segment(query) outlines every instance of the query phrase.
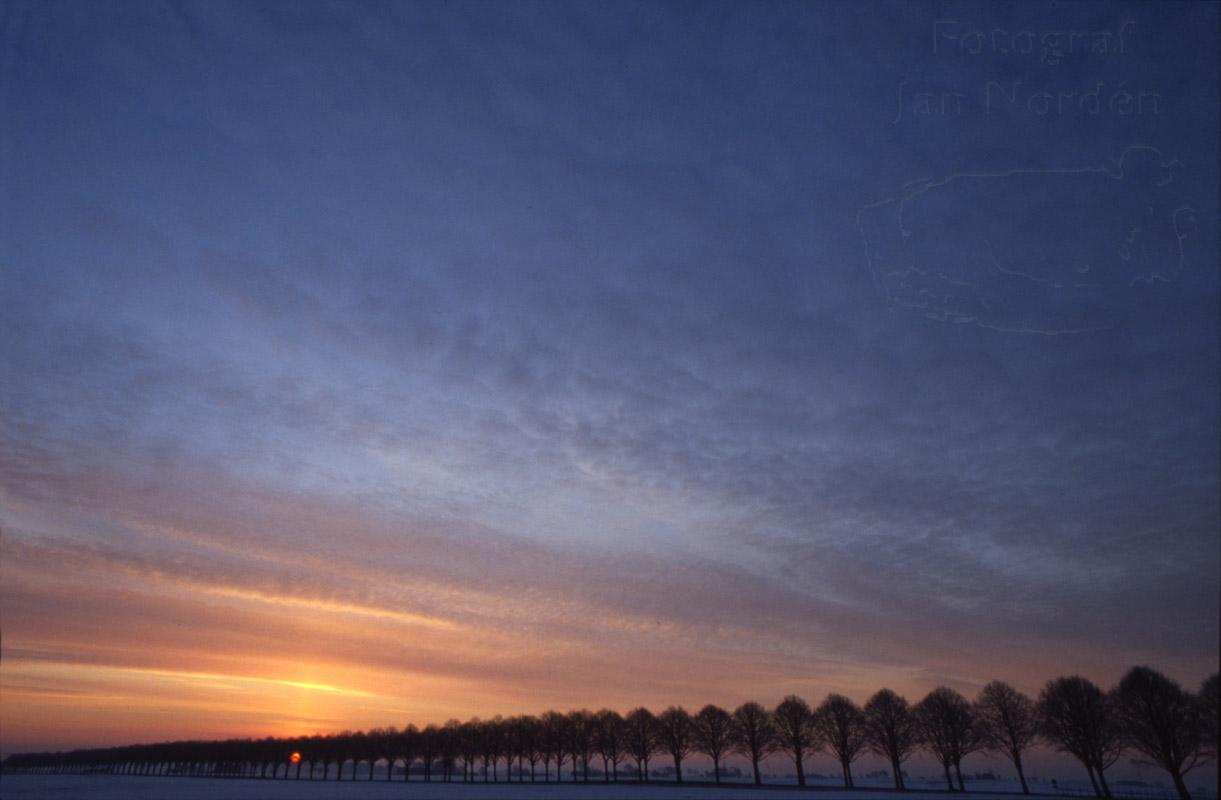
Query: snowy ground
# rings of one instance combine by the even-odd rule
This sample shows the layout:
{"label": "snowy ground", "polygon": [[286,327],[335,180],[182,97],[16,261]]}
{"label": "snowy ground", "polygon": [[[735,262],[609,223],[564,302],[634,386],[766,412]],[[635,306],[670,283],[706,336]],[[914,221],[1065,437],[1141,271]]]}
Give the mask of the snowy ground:
{"label": "snowy ground", "polygon": [[[919,800],[958,800],[963,796],[934,790],[919,790],[901,794],[874,787],[850,791],[822,786],[804,790],[791,786],[753,787],[746,785],[721,786],[657,783],[646,785],[624,784],[446,784],[442,783],[327,782],[112,776],[1,775],[0,794],[5,800],[65,799],[124,800],[348,800],[566,800],[799,800],[864,800],[868,798],[903,798]],[[1016,800],[1013,793],[975,790],[968,796],[973,800]],[[1120,791],[1115,794],[1144,798],[1170,797],[1151,788],[1129,793]],[[1076,796],[1067,792],[1051,796]]]}
{"label": "snowy ground", "polygon": [[[630,785],[449,784],[413,782],[409,784],[376,782],[313,782],[133,777],[121,776],[42,776],[0,775],[0,792],[5,800],[24,800],[28,798],[117,798],[136,800],[171,798],[178,800],[257,800],[404,800],[570,800],[736,800],[788,800],[813,794],[821,800],[860,799],[867,793],[828,789],[802,790],[790,786],[773,788],[684,786],[670,784]],[[950,795],[920,794],[921,800],[937,800]],[[1013,795],[978,795],[979,799],[998,797],[1013,800]],[[868,791],[867,796],[884,796],[889,793]]]}

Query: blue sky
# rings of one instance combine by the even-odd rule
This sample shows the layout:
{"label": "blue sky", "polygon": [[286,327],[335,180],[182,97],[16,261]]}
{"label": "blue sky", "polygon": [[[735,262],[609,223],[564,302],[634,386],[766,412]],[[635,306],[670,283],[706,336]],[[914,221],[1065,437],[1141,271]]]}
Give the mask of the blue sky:
{"label": "blue sky", "polygon": [[[914,695],[944,681],[968,691],[997,676],[1033,691],[1054,674],[1080,671],[1110,682],[1130,663],[1152,663],[1194,687],[1217,662],[1219,561],[1217,7],[1212,5],[698,4],[139,3],[11,3],[4,12],[0,337],[6,674],[30,697],[12,703],[6,740],[53,741],[42,720],[81,721],[47,699],[63,665],[132,670],[105,691],[145,691],[140,671],[212,659],[224,675],[255,651],[279,674],[302,662],[365,687],[398,670],[498,686],[495,696],[431,706],[411,691],[394,695],[403,714],[443,717],[464,712],[668,697],[679,691],[714,701],[895,686]],[[441,637],[391,653],[373,630],[351,642],[327,625],[310,633],[330,654],[322,666],[246,604],[278,603],[293,626],[327,603],[376,620],[397,614],[470,627],[461,647]],[[133,607],[166,617],[151,634],[128,616]],[[299,725],[343,723],[303,704]],[[144,718],[97,736],[166,729]],[[237,719],[214,710],[218,732]]]}

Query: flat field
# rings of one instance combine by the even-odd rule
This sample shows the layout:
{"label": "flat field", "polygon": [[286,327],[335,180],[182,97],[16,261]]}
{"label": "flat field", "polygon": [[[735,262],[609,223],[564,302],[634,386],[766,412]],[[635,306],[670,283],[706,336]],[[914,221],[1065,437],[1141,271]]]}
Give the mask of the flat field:
{"label": "flat field", "polygon": [[[868,798],[907,798],[911,800],[962,800],[963,795],[931,790],[917,790],[899,793],[879,788],[840,789],[825,787],[768,786],[689,784],[652,783],[643,785],[628,782],[617,784],[482,784],[364,781],[337,782],[95,775],[0,775],[0,796],[7,800],[162,800],[432,800],[799,800],[864,800]],[[974,800],[1013,800],[1022,796],[1010,792],[970,791],[965,797]],[[1116,792],[1117,796],[1166,799],[1172,795],[1146,789],[1138,793]],[[1069,791],[1041,797],[1080,797],[1077,788],[1060,787]]]}

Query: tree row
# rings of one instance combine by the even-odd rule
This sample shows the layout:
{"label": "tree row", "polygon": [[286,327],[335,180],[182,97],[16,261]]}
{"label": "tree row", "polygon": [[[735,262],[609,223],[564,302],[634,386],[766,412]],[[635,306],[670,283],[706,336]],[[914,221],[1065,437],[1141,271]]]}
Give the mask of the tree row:
{"label": "tree row", "polygon": [[862,707],[843,695],[830,694],[816,708],[792,694],[770,709],[750,701],[732,711],[708,704],[693,714],[676,705],[655,714],[642,706],[627,713],[582,710],[431,725],[301,737],[178,742],[49,753],[14,754],[3,761],[4,771],[57,772],[98,772],[145,775],[197,775],[299,779],[307,763],[306,779],[342,780],[348,763],[353,781],[360,763],[368,763],[368,780],[374,780],[374,765],[385,762],[385,780],[392,780],[401,761],[406,782],[414,771],[425,781],[493,781],[505,780],[562,781],[567,767],[570,780],[589,782],[591,770],[605,781],[650,778],[650,762],[660,758],[672,762],[674,780],[682,783],[684,762],[696,753],[712,761],[714,780],[720,784],[725,759],[737,754],[749,761],[755,784],[763,783],[762,761],[775,753],[791,759],[799,786],[806,786],[805,761],[817,752],[828,753],[840,764],[844,787],[854,787],[853,764],[867,752],[887,759],[896,790],[905,790],[903,763],[923,749],[941,766],[948,791],[965,791],[961,762],[974,752],[1001,754],[1012,763],[1024,793],[1029,793],[1023,758],[1030,749],[1043,744],[1074,756],[1084,768],[1098,797],[1112,797],[1105,771],[1126,751],[1138,753],[1167,772],[1182,800],[1191,800],[1184,778],[1192,769],[1216,759],[1218,736],[1218,675],[1212,675],[1195,694],[1150,667],[1133,667],[1109,693],[1081,676],[1055,678],[1033,699],[1001,681],[989,682],[972,701],[949,687],[937,687],[914,705],[888,688],[879,690]]}

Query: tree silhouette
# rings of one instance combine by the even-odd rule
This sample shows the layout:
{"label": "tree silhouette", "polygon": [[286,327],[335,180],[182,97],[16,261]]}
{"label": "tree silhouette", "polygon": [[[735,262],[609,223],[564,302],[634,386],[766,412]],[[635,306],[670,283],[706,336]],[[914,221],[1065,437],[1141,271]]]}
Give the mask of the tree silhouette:
{"label": "tree silhouette", "polygon": [[490,778],[493,783],[499,782],[499,761],[505,749],[503,718],[498,715],[492,719],[484,721],[480,727],[483,750],[484,771],[485,781],[488,781],[488,771],[490,765]]}
{"label": "tree silhouette", "polygon": [[476,764],[480,750],[479,736],[478,732],[482,722],[477,718],[472,718],[463,724],[458,744],[459,753],[463,763],[463,782],[474,782],[476,775]]}
{"label": "tree silhouette", "polygon": [[961,771],[961,761],[967,755],[981,748],[985,741],[970,704],[962,695],[950,688],[941,686],[930,692],[915,708],[915,715],[919,725],[922,739],[942,765],[949,790],[953,792],[954,786],[950,774],[950,766],[954,767],[959,791],[966,791]]}
{"label": "tree silhouette", "polygon": [[657,718],[647,709],[640,707],[633,710],[625,717],[626,735],[626,751],[636,761],[638,782],[648,780],[649,761],[659,748],[659,739]]}
{"label": "tree silhouette", "polygon": [[1089,680],[1078,675],[1050,680],[1039,695],[1038,707],[1042,723],[1041,734],[1059,749],[1074,756],[1086,767],[1096,796],[1112,797],[1104,772],[1119,757],[1122,747],[1119,727],[1111,703],[1101,690]]}
{"label": "tree silhouette", "polygon": [[751,763],[755,785],[762,785],[759,762],[775,748],[776,731],[770,712],[757,702],[746,702],[734,711],[734,725],[733,730],[735,751],[747,757]]}
{"label": "tree silhouette", "polygon": [[882,689],[873,695],[864,707],[866,737],[872,751],[886,758],[890,764],[896,789],[905,790],[902,764],[920,744],[920,735],[917,721],[906,699],[887,689]]}
{"label": "tree silhouette", "polygon": [[[301,771],[305,762],[308,750],[309,740],[304,737],[299,737],[294,739],[290,743],[290,752],[300,754],[300,758],[295,765],[295,779],[300,780]],[[285,777],[287,778],[287,772]]]}
{"label": "tree silhouette", "polygon": [[419,732],[415,725],[409,724],[399,733],[396,739],[396,755],[404,760],[404,781],[409,781],[411,765],[415,757],[419,738]]}
{"label": "tree silhouette", "polygon": [[733,731],[733,718],[726,710],[710,704],[703,707],[693,719],[693,737],[697,751],[709,756],[713,762],[715,783],[720,784],[720,768],[722,759],[732,750],[734,738]]}
{"label": "tree silhouette", "polygon": [[442,771],[442,781],[447,782],[452,782],[455,763],[459,753],[462,730],[462,723],[455,719],[451,719],[438,731],[438,754]]}
{"label": "tree silhouette", "polygon": [[438,743],[438,728],[434,725],[427,725],[420,733],[418,737],[418,749],[425,782],[431,782],[433,769],[437,755]]}
{"label": "tree silhouette", "polygon": [[670,706],[657,717],[658,739],[662,749],[670,754],[674,762],[677,783],[683,783],[682,762],[691,752],[693,745],[693,721],[688,712],[680,706]]}
{"label": "tree silhouette", "polygon": [[590,711],[584,709],[571,712],[567,716],[567,729],[570,755],[572,760],[572,776],[575,783],[578,779],[578,767],[580,767],[582,780],[588,783],[589,775],[589,764],[594,748],[595,729],[593,715]]}
{"label": "tree silhouette", "polygon": [[982,725],[986,746],[990,750],[1004,753],[1014,765],[1024,794],[1030,794],[1023,768],[1023,753],[1037,740],[1039,729],[1039,717],[1034,701],[1003,681],[992,681],[983,688],[975,703],[976,715]]}
{"label": "tree silhouette", "polygon": [[834,754],[840,763],[845,788],[854,788],[851,765],[867,747],[867,739],[863,711],[850,699],[840,694],[830,694],[815,712],[815,728],[821,743]]}
{"label": "tree silhouette", "polygon": [[780,702],[772,715],[776,731],[776,741],[778,749],[784,752],[794,761],[799,786],[806,787],[806,778],[804,770],[804,758],[816,748],[816,735],[813,722],[813,713],[807,703],[796,695],[789,695]]}
{"label": "tree silhouette", "polygon": [[342,746],[339,742],[339,735],[327,736],[322,741],[322,780],[326,780],[331,773],[331,761],[335,762],[337,766],[343,764],[343,751]]}
{"label": "tree silhouette", "polygon": [[1201,736],[1203,744],[1204,756],[1215,763],[1218,757],[1219,707],[1220,703],[1218,689],[1218,674],[1215,673],[1204,681],[1198,695],[1198,701],[1200,708],[1199,716],[1202,732]]}
{"label": "tree silhouette", "polygon": [[1201,711],[1200,702],[1177,683],[1152,668],[1139,666],[1129,669],[1112,694],[1113,704],[1122,728],[1125,743],[1146,756],[1169,773],[1181,800],[1191,800],[1183,776],[1206,760],[1199,716]]}
{"label": "tree silhouette", "polygon": [[542,725],[537,718],[530,716],[524,716],[517,719],[517,736],[520,743],[521,753],[529,764],[530,770],[530,779],[532,783],[537,782],[536,769],[537,763],[542,759],[543,745],[543,736]]}
{"label": "tree silhouette", "polygon": [[353,735],[353,772],[352,779],[356,781],[359,762],[367,761],[369,765],[368,780],[373,780],[373,764],[378,755],[376,742],[372,730],[368,733],[358,732]]}
{"label": "tree silhouette", "polygon": [[325,762],[326,758],[326,737],[316,734],[309,737],[308,744],[308,757],[310,765],[309,781],[315,780],[315,771],[320,759]]}
{"label": "tree silhouette", "polygon": [[594,722],[595,732],[595,747],[603,760],[604,782],[613,779],[617,782],[618,765],[624,754],[626,734],[625,721],[621,715],[611,709],[603,709],[596,713]]}
{"label": "tree silhouette", "polygon": [[745,703],[732,714],[708,705],[692,718],[680,707],[670,707],[659,718],[639,707],[623,718],[613,710],[561,712],[430,725],[420,731],[413,725],[322,735],[169,742],[45,753],[16,753],[0,762],[1,771],[244,778],[267,780],[330,780],[343,780],[349,760],[356,780],[362,763],[368,763],[367,781],[376,779],[376,765],[384,759],[389,781],[401,757],[406,782],[416,767],[429,782],[438,768],[443,782],[451,782],[459,759],[464,781],[475,782],[480,760],[485,783],[499,781],[499,761],[504,760],[508,780],[524,781],[528,762],[531,781],[537,781],[536,766],[541,759],[544,781],[550,781],[552,760],[561,779],[565,760],[572,762],[572,779],[589,781],[591,757],[601,755],[604,781],[617,780],[620,758],[633,757],[639,782],[649,780],[649,760],[660,751],[674,758],[676,782],[682,782],[682,761],[696,749],[710,756],[718,783],[725,755],[736,751],[750,759],[755,783],[761,784],[760,761],[778,749],[793,758],[799,784],[805,785],[804,759],[823,745],[840,760],[846,786],[854,784],[850,766],[865,746],[889,760],[897,789],[904,789],[903,762],[922,743],[941,761],[948,788],[964,790],[961,759],[981,747],[1005,753],[1013,762],[1024,790],[1028,790],[1021,759],[1038,735],[1084,764],[1097,796],[1111,796],[1104,772],[1128,746],[1169,772],[1181,799],[1188,797],[1184,776],[1195,766],[1216,757],[1218,702],[1215,673],[1194,696],[1169,678],[1148,667],[1134,667],[1109,695],[1077,675],[1047,682],[1036,704],[1003,682],[991,682],[970,705],[956,692],[940,686],[913,709],[892,691],[881,689],[860,710],[848,699],[830,694],[815,713],[799,697],[786,697],[771,714],[757,703]]}
{"label": "tree silhouette", "polygon": [[553,710],[549,710],[542,715],[542,751],[544,763],[544,782],[550,782],[550,764],[553,759],[556,763],[557,782],[561,780],[562,768],[564,760],[565,740],[565,719],[563,714]]}
{"label": "tree silhouette", "polygon": [[336,781],[342,781],[343,769],[351,754],[352,748],[352,737],[353,735],[351,731],[344,731],[333,737],[333,746],[332,751],[336,765]]}

